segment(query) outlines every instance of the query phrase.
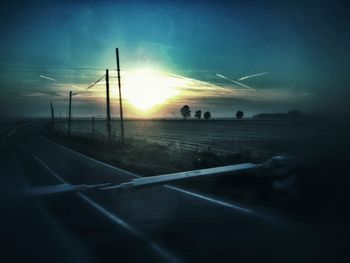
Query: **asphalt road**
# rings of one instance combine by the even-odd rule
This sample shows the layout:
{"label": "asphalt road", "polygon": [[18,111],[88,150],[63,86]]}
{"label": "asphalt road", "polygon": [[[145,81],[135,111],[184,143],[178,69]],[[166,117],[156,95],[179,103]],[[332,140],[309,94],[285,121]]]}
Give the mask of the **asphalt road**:
{"label": "asphalt road", "polygon": [[2,146],[1,157],[3,170],[2,181],[3,190],[1,196],[4,215],[2,225],[8,225],[2,233],[3,262],[18,262],[24,259],[28,261],[73,262],[131,261],[140,262],[235,262],[319,262],[322,258],[322,253],[317,252],[319,247],[310,230],[301,224],[294,222],[272,212],[261,211],[226,202],[218,197],[205,195],[169,185],[133,190],[122,190],[107,191],[95,190],[78,193],[69,193],[40,197],[27,196],[22,190],[29,186],[40,186],[67,182],[74,184],[91,184],[107,182],[121,183],[138,176],[92,159],[49,141],[40,135],[41,123],[18,128]]}

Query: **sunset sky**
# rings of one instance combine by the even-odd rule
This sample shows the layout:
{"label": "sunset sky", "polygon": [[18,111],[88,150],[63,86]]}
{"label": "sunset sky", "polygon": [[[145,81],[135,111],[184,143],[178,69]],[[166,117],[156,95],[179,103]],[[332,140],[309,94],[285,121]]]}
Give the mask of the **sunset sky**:
{"label": "sunset sky", "polygon": [[85,90],[89,85],[104,75],[106,69],[111,69],[112,116],[118,116],[117,89],[115,75],[115,47],[120,49],[122,85],[126,117],[166,118],[179,117],[179,109],[186,103],[193,110],[210,110],[213,117],[232,117],[237,110],[243,110],[248,117],[261,112],[280,112],[298,109],[306,112],[323,111],[328,102],[334,104],[329,108],[343,110],[343,99],[348,93],[348,51],[349,42],[346,2],[306,1],[144,1],[13,1],[3,4],[1,10],[0,93],[1,116],[48,116],[50,100],[55,104],[56,114],[66,115],[69,89],[78,94],[73,97],[73,116],[105,116],[105,83],[103,79],[91,89]]}

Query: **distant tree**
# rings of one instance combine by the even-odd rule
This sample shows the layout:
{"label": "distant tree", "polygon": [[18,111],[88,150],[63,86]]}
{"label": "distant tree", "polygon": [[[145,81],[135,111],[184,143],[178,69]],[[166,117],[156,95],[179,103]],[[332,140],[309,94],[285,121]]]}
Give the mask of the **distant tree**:
{"label": "distant tree", "polygon": [[242,119],[244,115],[243,111],[240,110],[236,112],[236,118],[238,119]]}
{"label": "distant tree", "polygon": [[189,117],[191,116],[191,112],[189,107],[188,105],[184,105],[180,110],[181,115],[182,115],[185,120]]}
{"label": "distant tree", "polygon": [[207,110],[204,114],[204,116],[205,120],[209,120],[211,117],[211,113],[208,111]]}
{"label": "distant tree", "polygon": [[202,111],[201,110],[197,110],[196,112],[195,110],[195,115],[194,116],[199,119],[201,119],[202,115]]}

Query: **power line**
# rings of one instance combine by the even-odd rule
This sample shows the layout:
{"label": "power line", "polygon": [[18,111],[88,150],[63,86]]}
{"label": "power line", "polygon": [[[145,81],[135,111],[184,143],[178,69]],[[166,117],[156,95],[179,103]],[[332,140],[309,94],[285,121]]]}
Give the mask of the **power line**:
{"label": "power line", "polygon": [[103,76],[94,82],[85,89],[88,90],[94,86],[104,78],[105,78],[106,74],[103,75]]}

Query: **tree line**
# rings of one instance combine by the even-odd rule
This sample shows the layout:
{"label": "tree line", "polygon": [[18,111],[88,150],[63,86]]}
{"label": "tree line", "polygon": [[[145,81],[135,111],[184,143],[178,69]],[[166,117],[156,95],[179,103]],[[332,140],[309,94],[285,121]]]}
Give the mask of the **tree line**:
{"label": "tree line", "polygon": [[[180,110],[180,112],[182,116],[185,120],[190,117],[191,117],[191,111],[189,106],[188,105],[184,105]],[[211,112],[209,111],[205,111],[203,115],[203,117],[205,120],[209,120],[211,117]],[[202,118],[202,111],[200,110],[196,110],[194,116],[195,117],[199,120]],[[236,118],[238,119],[242,119],[244,115],[243,111],[240,110],[236,112]]]}

